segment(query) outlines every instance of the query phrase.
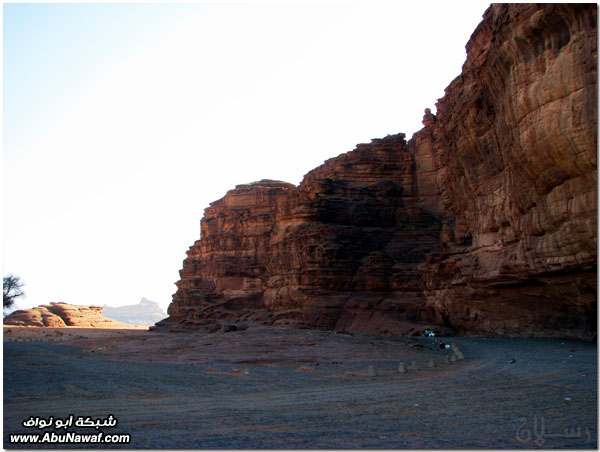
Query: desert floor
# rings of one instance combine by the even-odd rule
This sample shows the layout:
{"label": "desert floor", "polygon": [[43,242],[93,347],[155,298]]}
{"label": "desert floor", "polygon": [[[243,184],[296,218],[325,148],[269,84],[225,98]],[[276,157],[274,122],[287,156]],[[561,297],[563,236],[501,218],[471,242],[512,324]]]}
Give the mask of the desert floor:
{"label": "desert floor", "polygon": [[[290,449],[369,448],[384,449],[523,448],[597,449],[597,343],[550,339],[447,338],[464,352],[466,359],[446,364],[450,351],[440,349],[433,338],[390,338],[346,335],[329,332],[260,327],[228,333],[174,333],[127,330],[4,327],[4,448],[90,448],[94,445],[10,444],[10,433],[44,433],[53,429],[26,428],[21,424],[31,416],[66,418],[70,415],[106,418],[110,413],[119,421],[115,427],[104,427],[104,433],[125,433],[131,436],[131,444],[121,445],[102,444],[96,448],[152,449],[157,448],[177,449],[264,448]],[[400,360],[409,365],[414,359],[419,370],[401,374],[397,371]],[[376,367],[376,376],[368,376],[369,365]],[[426,367],[432,357],[437,367]]]}

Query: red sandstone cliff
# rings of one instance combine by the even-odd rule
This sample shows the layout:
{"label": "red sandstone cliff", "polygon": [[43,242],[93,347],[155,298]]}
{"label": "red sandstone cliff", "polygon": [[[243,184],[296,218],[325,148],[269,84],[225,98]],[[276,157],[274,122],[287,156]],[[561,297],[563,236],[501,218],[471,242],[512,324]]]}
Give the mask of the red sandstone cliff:
{"label": "red sandstone cliff", "polygon": [[[468,56],[461,75],[452,82],[439,102],[436,123],[418,133],[411,142],[417,161],[417,179],[428,195],[423,205],[442,213],[444,225],[442,253],[428,257],[428,264],[423,270],[427,288],[427,307],[438,322],[450,323],[461,331],[499,334],[592,337],[596,332],[597,198],[597,56],[596,5],[556,4],[544,5],[495,5],[489,9],[467,45]],[[436,184],[432,187],[426,181],[432,174]]]}
{"label": "red sandstone cliff", "polygon": [[466,334],[559,336],[589,338],[596,333],[597,104],[596,5],[545,5],[515,4],[490,6],[467,45],[467,57],[462,74],[453,81],[437,104],[437,115],[425,114],[424,128],[407,143],[403,134],[387,136],[330,160],[306,175],[298,187],[281,182],[263,181],[237,187],[205,210],[201,237],[188,252],[167,319],[157,325],[174,328],[250,320],[301,327],[371,333],[412,334],[432,325]]}
{"label": "red sandstone cliff", "polygon": [[28,309],[15,311],[4,318],[4,325],[21,326],[48,327],[64,327],[69,326],[87,328],[132,328],[132,325],[121,323],[103,316],[102,313],[103,308],[98,306],[83,306],[68,304],[63,302],[59,302]]}

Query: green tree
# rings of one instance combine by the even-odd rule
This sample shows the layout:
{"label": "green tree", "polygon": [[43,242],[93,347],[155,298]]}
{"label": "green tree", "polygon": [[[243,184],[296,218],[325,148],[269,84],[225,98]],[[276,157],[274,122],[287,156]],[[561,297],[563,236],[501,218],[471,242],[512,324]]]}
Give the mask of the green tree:
{"label": "green tree", "polygon": [[11,274],[3,277],[3,309],[8,309],[12,307],[14,303],[16,298],[24,295],[24,292],[20,289],[25,285],[19,280],[21,279],[17,276]]}

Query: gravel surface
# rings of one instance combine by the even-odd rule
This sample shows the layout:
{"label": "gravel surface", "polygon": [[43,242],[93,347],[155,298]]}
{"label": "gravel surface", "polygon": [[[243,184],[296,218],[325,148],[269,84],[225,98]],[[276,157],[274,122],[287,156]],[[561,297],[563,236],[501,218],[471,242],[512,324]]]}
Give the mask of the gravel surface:
{"label": "gravel surface", "polygon": [[[253,328],[239,332],[206,334],[112,330],[103,333],[68,330],[57,335],[51,328],[32,332],[4,331],[4,448],[44,448],[207,449],[264,448],[291,449],[370,448],[383,449],[526,448],[597,449],[597,343],[536,339],[447,338],[463,351],[466,359],[445,363],[452,351],[443,349],[431,338],[384,338],[278,328]],[[130,445],[17,445],[9,443],[9,434],[50,432],[54,429],[25,428],[21,423],[31,416],[66,418],[71,414],[105,419],[110,413],[119,421],[116,427],[102,429],[106,433],[131,434]],[[399,362],[417,362],[418,371],[398,372]],[[432,358],[437,367],[426,367]],[[371,365],[376,376],[368,376]]]}

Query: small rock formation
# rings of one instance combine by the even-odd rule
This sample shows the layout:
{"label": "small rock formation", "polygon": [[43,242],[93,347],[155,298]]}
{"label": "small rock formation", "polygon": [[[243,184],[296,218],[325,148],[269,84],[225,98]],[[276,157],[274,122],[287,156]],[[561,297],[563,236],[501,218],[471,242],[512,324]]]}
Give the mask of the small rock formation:
{"label": "small rock formation", "polygon": [[371,377],[375,377],[376,375],[376,370],[375,366],[371,365],[368,368],[368,376]]}
{"label": "small rock formation", "polygon": [[432,126],[436,120],[436,116],[431,113],[431,109],[427,108],[426,108],[424,112],[425,113],[422,120],[422,124],[426,127]]}
{"label": "small rock formation", "polygon": [[189,249],[167,318],[156,326],[173,329],[250,321],[286,326],[383,335],[418,334],[429,328],[442,336],[454,332],[467,335],[565,337],[588,339],[596,337],[597,288],[597,6],[592,4],[493,4],[467,43],[467,59],[460,74],[446,89],[434,116],[428,108],[423,119],[424,128],[406,142],[404,134],[389,135],[332,159],[307,174],[299,186],[268,180],[238,186],[205,210],[200,239]]}
{"label": "small rock formation", "polygon": [[116,307],[112,307],[105,305],[103,308],[103,314],[104,316],[114,320],[132,325],[141,325],[148,326],[153,325],[157,322],[166,317],[166,314],[157,302],[151,301],[143,297],[138,304]]}
{"label": "small rock formation", "polygon": [[407,371],[406,367],[404,362],[400,362],[399,364],[398,371],[401,373],[406,373]]}
{"label": "small rock formation", "polygon": [[132,325],[121,323],[103,316],[102,313],[103,308],[98,306],[82,306],[69,304],[62,302],[52,303],[25,310],[17,310],[4,318],[4,325],[46,327],[64,327],[69,326],[87,328],[131,328]]}

